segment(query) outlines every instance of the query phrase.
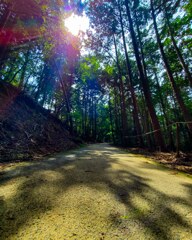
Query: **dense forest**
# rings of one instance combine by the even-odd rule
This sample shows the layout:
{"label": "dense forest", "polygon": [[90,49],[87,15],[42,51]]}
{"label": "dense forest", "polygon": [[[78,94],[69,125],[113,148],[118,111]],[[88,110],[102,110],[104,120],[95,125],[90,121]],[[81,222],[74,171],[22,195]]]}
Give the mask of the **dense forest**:
{"label": "dense forest", "polygon": [[[58,0],[0,0],[0,81],[12,84],[25,92],[39,104],[62,121],[71,134],[90,142],[112,142],[117,145],[128,147],[143,147],[156,150],[175,150],[177,146],[184,150],[191,150],[192,124],[192,75],[191,71],[192,47],[191,30],[192,4],[191,0],[103,0],[76,1]],[[78,36],[74,36],[65,26],[64,21],[72,14],[81,15],[86,14],[89,19],[90,26],[86,33],[80,32]]]}
{"label": "dense forest", "polygon": [[192,60],[192,0],[0,0],[0,240],[37,240],[42,239],[53,240],[192,240]]}

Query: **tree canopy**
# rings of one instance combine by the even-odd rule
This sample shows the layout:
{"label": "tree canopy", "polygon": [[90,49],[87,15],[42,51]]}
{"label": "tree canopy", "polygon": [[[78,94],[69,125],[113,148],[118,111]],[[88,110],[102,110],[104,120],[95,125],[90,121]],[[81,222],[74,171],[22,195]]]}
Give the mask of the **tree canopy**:
{"label": "tree canopy", "polygon": [[[48,109],[56,116],[61,119],[70,132],[88,141],[109,141],[121,146],[130,147],[136,146],[147,147],[151,149],[174,150],[176,146],[176,137],[179,131],[180,141],[183,149],[190,149],[192,134],[192,82],[191,67],[192,51],[191,28],[192,4],[191,0],[184,1],[180,0],[150,0],[146,1],[138,0],[91,0],[87,1],[47,0],[3,0],[0,4],[0,80],[11,83],[27,93],[42,106]],[[73,13],[80,15],[84,12],[90,20],[90,26],[86,33],[81,33],[77,36],[72,35],[63,23]]]}

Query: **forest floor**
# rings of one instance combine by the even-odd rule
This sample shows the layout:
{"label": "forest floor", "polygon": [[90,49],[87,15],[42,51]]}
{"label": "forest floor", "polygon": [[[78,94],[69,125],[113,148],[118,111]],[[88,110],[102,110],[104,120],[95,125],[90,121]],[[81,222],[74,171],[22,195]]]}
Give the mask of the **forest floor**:
{"label": "forest floor", "polygon": [[143,155],[147,157],[149,157],[159,163],[164,165],[169,168],[174,170],[178,170],[186,173],[192,175],[192,152],[186,152],[188,153],[180,152],[180,156],[177,157],[175,152],[167,152],[151,151],[147,151],[147,149],[137,148],[127,148],[129,149],[124,149],[124,150],[129,152]]}
{"label": "forest floor", "polygon": [[48,240],[69,239],[95,240],[110,239],[116,240],[136,239],[145,240],[149,239],[160,240],[183,239],[192,240],[192,178],[185,175],[159,165],[149,158],[136,154],[126,152],[107,144],[93,144],[85,147],[51,156],[46,159],[30,162],[24,162],[7,165],[1,168],[0,181],[0,239],[44,239]]}

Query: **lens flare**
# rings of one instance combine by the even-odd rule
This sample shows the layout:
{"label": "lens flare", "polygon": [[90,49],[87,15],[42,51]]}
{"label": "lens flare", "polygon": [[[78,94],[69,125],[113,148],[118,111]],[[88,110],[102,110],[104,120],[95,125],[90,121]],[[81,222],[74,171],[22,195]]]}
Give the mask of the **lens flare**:
{"label": "lens flare", "polygon": [[74,14],[73,13],[70,17],[64,20],[64,24],[65,26],[69,31],[70,32],[74,35],[77,36],[82,30],[82,32],[86,32],[86,31],[89,27],[89,20],[85,15],[81,16],[79,16]]}

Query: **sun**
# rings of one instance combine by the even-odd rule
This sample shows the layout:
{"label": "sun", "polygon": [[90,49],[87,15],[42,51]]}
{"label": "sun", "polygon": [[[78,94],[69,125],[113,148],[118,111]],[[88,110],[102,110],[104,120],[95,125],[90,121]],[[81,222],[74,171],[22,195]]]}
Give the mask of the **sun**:
{"label": "sun", "polygon": [[64,24],[65,26],[69,31],[70,32],[74,35],[76,36],[78,35],[80,31],[85,32],[86,32],[86,31],[89,27],[89,20],[85,15],[81,16],[80,16],[73,14],[72,15],[64,20]]}

